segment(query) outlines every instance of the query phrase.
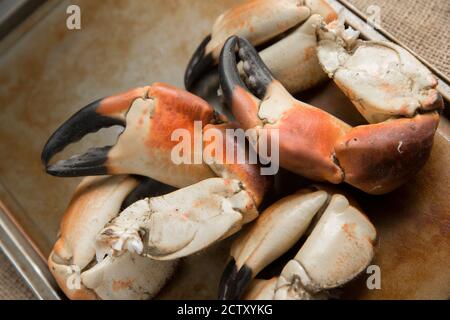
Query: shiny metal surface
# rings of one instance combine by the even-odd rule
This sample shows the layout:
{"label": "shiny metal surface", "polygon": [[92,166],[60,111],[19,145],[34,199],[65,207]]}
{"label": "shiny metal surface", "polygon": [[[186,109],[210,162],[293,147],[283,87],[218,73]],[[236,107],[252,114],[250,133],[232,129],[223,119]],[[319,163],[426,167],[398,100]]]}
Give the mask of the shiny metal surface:
{"label": "shiny metal surface", "polygon": [[7,35],[11,31],[24,20],[41,5],[46,1],[44,0],[0,0],[0,39]]}

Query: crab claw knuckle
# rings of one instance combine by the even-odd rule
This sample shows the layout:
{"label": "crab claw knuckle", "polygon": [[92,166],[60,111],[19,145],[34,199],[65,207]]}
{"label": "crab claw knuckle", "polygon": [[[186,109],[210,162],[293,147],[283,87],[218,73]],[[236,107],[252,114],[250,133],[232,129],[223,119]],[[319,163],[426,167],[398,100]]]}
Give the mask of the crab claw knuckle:
{"label": "crab claw knuckle", "polygon": [[130,252],[115,256],[108,252],[96,252],[95,242],[98,235],[104,226],[119,213],[122,202],[139,183],[136,179],[125,176],[115,176],[113,177],[90,177],[83,180],[72,199],[61,223],[60,237],[57,241],[48,259],[49,268],[57,282],[68,298],[73,299],[146,299],[154,297],[166,283],[175,271],[177,261],[163,262],[145,258]]}
{"label": "crab claw knuckle", "polygon": [[292,260],[287,263],[282,272],[275,286],[273,299],[278,300],[311,300],[315,299],[318,292],[317,288],[311,281],[303,267],[296,260]]}
{"label": "crab claw knuckle", "polygon": [[111,226],[104,229],[99,235],[96,240],[96,247],[97,257],[99,261],[103,260],[104,255],[103,253],[113,254],[117,255],[122,253],[126,251],[137,254],[143,254],[143,244],[138,230],[131,228],[122,228],[115,226]]}

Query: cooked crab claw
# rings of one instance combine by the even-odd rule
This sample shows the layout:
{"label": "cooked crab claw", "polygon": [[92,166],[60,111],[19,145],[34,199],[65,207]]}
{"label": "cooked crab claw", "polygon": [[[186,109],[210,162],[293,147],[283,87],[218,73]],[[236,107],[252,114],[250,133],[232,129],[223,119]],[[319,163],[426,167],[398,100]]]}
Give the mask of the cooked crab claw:
{"label": "cooked crab claw", "polygon": [[[183,164],[175,164],[171,158],[171,150],[180,142],[172,139],[172,133],[179,129],[188,130],[192,137],[196,134],[201,134],[202,128],[211,122],[215,116],[212,108],[203,100],[183,90],[161,83],[156,83],[151,86],[135,89],[122,94],[99,100],[85,107],[75,114],[54,133],[45,146],[42,155],[42,160],[48,173],[63,177],[114,174],[136,174],[149,177],[176,187],[182,187],[213,176],[213,172],[203,163]],[[113,125],[120,125],[125,126],[115,145],[91,149],[87,153],[51,164],[49,164],[50,159],[67,145],[80,139],[85,135]],[[194,160],[202,150],[193,149],[191,151]],[[195,123],[199,123],[199,128],[195,128]]]}
{"label": "cooked crab claw", "polygon": [[229,265],[223,274],[219,294],[219,299],[239,299],[252,279],[266,266],[280,256],[297,242],[306,230],[316,213],[323,207],[327,200],[328,196],[326,192],[322,191],[318,191],[308,194],[298,194],[289,196],[277,202],[264,211],[253,225],[233,243],[231,254],[232,258]]}
{"label": "cooked crab claw", "polygon": [[[279,132],[279,162],[282,167],[315,181],[327,181],[335,184],[346,182],[368,193],[381,194],[392,191],[414,176],[427,160],[431,151],[434,135],[439,122],[439,115],[436,109],[424,110],[409,117],[394,116],[383,122],[353,127],[330,114],[318,108],[295,99],[273,76],[262,60],[253,46],[245,39],[234,36],[228,39],[224,46],[220,57],[219,72],[220,81],[224,98],[232,113],[243,128],[256,130],[255,141],[265,135],[270,140],[274,132]],[[236,52],[243,64],[244,76],[243,81],[236,64]],[[369,84],[374,85],[377,81],[368,79],[365,89],[371,90]],[[371,62],[367,59],[359,62],[367,62],[366,68],[370,68]],[[368,78],[377,76],[366,73]],[[407,96],[411,92],[407,90],[403,93]],[[356,94],[352,100],[359,100]]]}
{"label": "cooked crab claw", "polygon": [[49,268],[57,282],[68,298],[73,299],[148,299],[154,297],[172,276],[178,261],[156,261],[128,252],[121,255],[112,256],[108,255],[102,257],[101,263],[96,260],[95,239],[104,226],[119,213],[121,206],[153,194],[158,195],[153,191],[168,188],[160,183],[149,180],[142,181],[130,176],[113,176],[111,177],[88,177],[82,181],[72,199],[65,213],[61,224],[60,235],[48,259]]}
{"label": "cooked crab claw", "polygon": [[69,144],[78,141],[86,135],[104,128],[116,125],[125,126],[125,113],[126,105],[138,97],[144,95],[145,88],[133,90],[120,95],[94,101],[81,109],[53,133],[47,142],[43,150],[41,157],[42,162],[46,168],[48,173],[55,175],[69,176],[74,175],[98,175],[107,173],[104,164],[107,159],[107,154],[111,147],[97,148],[91,150],[84,155],[74,157],[66,161],[61,162],[56,165],[48,165],[51,158],[57,153],[63,150]]}
{"label": "cooked crab claw", "polygon": [[[261,54],[264,61],[285,86],[294,92],[306,89],[327,78],[320,66],[314,53],[316,44],[315,26],[323,19],[327,22],[333,21],[338,16],[325,0],[250,0],[232,8],[223,14],[216,20],[212,29],[212,33],[203,40],[195,52],[189,63],[185,73],[185,86],[187,90],[192,90],[194,84],[209,69],[218,63],[220,53],[225,42],[229,37],[235,35],[246,38],[255,46],[262,46]],[[300,73],[303,77],[297,77]],[[307,64],[306,68],[301,66]]]}
{"label": "cooked crab claw", "polygon": [[[183,257],[199,251],[232,234],[241,229],[243,225],[255,219],[258,215],[257,208],[261,202],[270,184],[270,178],[266,176],[260,176],[259,165],[246,163],[240,164],[235,162],[229,163],[224,160],[230,148],[236,149],[243,147],[236,142],[228,145],[226,141],[222,150],[217,149],[211,153],[212,160],[208,162],[212,169],[219,177],[206,179],[197,183],[162,196],[148,198],[137,202],[127,208],[106,226],[97,239],[97,252],[109,252],[112,256],[128,251],[160,260],[168,260]],[[210,125],[206,128],[223,133],[233,125],[227,124],[220,125]],[[205,142],[207,147],[212,146],[207,141],[206,135]]]}
{"label": "cooked crab claw", "polygon": [[[219,296],[224,299],[239,299],[245,293],[247,298],[292,299],[303,299],[320,298],[324,296],[324,291],[343,285],[361,272],[371,261],[374,253],[373,244],[376,237],[376,232],[370,221],[341,194],[332,194],[327,191],[318,189],[306,189],[280,200],[263,212],[258,220],[235,240],[231,249],[232,265],[227,267],[222,277]],[[288,262],[282,271],[280,277],[266,281],[261,280],[251,284],[252,279],[263,269],[278,258],[303,237],[307,237],[296,256]],[[246,292],[251,283],[250,290]]]}
{"label": "cooked crab claw", "polygon": [[201,250],[221,239],[234,233],[240,229],[242,225],[256,218],[258,213],[251,196],[245,191],[239,181],[220,178],[210,178],[163,196],[145,199],[137,202],[126,209],[102,231],[97,239],[97,249],[101,252],[110,252],[114,257],[117,253],[130,252],[160,260],[170,260],[188,255]]}

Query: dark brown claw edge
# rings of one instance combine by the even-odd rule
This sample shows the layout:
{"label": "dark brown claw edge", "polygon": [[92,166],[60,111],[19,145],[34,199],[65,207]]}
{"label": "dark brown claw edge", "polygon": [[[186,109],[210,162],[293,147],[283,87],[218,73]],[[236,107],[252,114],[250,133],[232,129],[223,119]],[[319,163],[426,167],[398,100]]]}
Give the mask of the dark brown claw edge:
{"label": "dark brown claw edge", "polygon": [[[219,78],[224,97],[228,105],[232,106],[232,99],[234,90],[239,87],[254,94],[259,98],[264,98],[267,89],[274,79],[270,71],[264,63],[255,48],[251,45],[249,41],[244,38],[236,36],[231,36],[226,42],[221,52],[219,63]],[[246,75],[246,81],[247,85],[245,85],[241,78],[237,67],[236,54],[236,49],[238,50],[238,54],[244,65],[244,71]]]}
{"label": "dark brown claw edge", "polygon": [[145,198],[150,197],[155,197],[167,194],[172,192],[176,190],[176,188],[150,178],[138,176],[135,177],[140,180],[140,182],[137,187],[130,192],[127,196],[122,203],[120,211],[122,211],[134,203]]}
{"label": "dark brown claw edge", "polygon": [[186,90],[191,91],[194,85],[201,77],[203,75],[216,64],[213,57],[211,53],[205,55],[205,50],[207,45],[211,39],[211,35],[208,35],[200,44],[194,53],[186,69],[184,78],[184,82]]}
{"label": "dark brown claw edge", "polygon": [[86,134],[95,132],[101,129],[117,125],[125,126],[125,122],[119,119],[102,115],[96,112],[98,107],[103,99],[100,99],[88,105],[77,112],[67,121],[57,129],[47,142],[41,155],[41,160],[47,172],[52,175],[62,177],[86,176],[91,175],[103,175],[107,173],[107,169],[104,165],[107,159],[107,155],[112,146],[94,148],[82,155],[75,156],[67,160],[63,160],[53,165],[49,165],[49,162],[54,155],[62,150],[71,143],[76,142],[83,138]]}
{"label": "dark brown claw edge", "polygon": [[237,268],[234,258],[228,263],[222,275],[219,286],[219,293],[218,300],[237,300],[241,298],[250,283],[252,279],[252,271],[249,267],[245,265],[241,267],[238,272]]}

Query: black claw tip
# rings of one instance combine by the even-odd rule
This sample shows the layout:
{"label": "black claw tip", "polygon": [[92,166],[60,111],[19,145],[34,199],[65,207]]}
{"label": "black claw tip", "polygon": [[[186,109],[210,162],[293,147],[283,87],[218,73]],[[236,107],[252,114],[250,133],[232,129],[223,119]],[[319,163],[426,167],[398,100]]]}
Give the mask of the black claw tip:
{"label": "black claw tip", "polygon": [[219,292],[218,299],[221,300],[227,300],[230,295],[231,294],[229,293],[233,291],[233,288],[229,285],[233,284],[233,280],[236,276],[238,271],[237,268],[235,260],[232,258],[225,268],[220,281],[219,286]]}
{"label": "black claw tip", "polygon": [[232,259],[226,267],[222,275],[219,286],[219,300],[235,300],[240,299],[243,294],[248,286],[252,279],[252,270],[248,266],[244,265],[238,270],[234,259]]}
{"label": "black claw tip", "polygon": [[228,105],[231,106],[232,104],[232,98],[233,92],[236,86],[247,89],[245,85],[240,77],[239,72],[237,67],[236,54],[235,54],[238,43],[238,36],[231,36],[225,43],[220,55],[219,64],[219,79],[222,90],[223,95]]}
{"label": "black claw tip", "polygon": [[150,196],[154,197],[162,195],[167,194],[176,190],[177,189],[173,187],[152,179],[151,178],[137,177],[140,181],[139,185],[133,190],[127,196],[122,203],[121,211],[137,201],[145,198]]}
{"label": "black claw tip", "polygon": [[208,35],[200,44],[193,55],[186,69],[184,80],[186,90],[191,91],[194,85],[201,76],[214,66],[216,62],[213,57],[211,53],[206,54],[206,47],[211,39],[211,35]]}
{"label": "black claw tip", "polygon": [[109,150],[111,149],[111,145],[106,147],[89,149],[85,154],[72,157],[69,159],[60,161],[53,165],[46,166],[47,173],[54,176],[63,177],[93,176],[96,175],[107,175],[107,169],[105,165],[107,159]]}
{"label": "black claw tip", "polygon": [[54,165],[49,165],[49,162],[54,155],[62,150],[68,145],[79,140],[89,133],[95,132],[103,128],[110,127],[116,125],[126,125],[123,121],[119,119],[102,115],[96,112],[96,111],[102,100],[102,98],[88,105],[77,112],[54,132],[47,142],[41,155],[41,160],[48,173],[57,176],[77,176],[94,174],[99,175],[105,172],[106,169],[100,167],[106,160],[106,153],[111,147],[100,148],[91,150],[85,155],[74,157],[68,160],[62,161]]}
{"label": "black claw tip", "polygon": [[245,292],[252,279],[252,271],[248,266],[244,265],[243,265],[239,271],[236,277],[236,279],[235,290],[233,299],[235,300],[240,299]]}

